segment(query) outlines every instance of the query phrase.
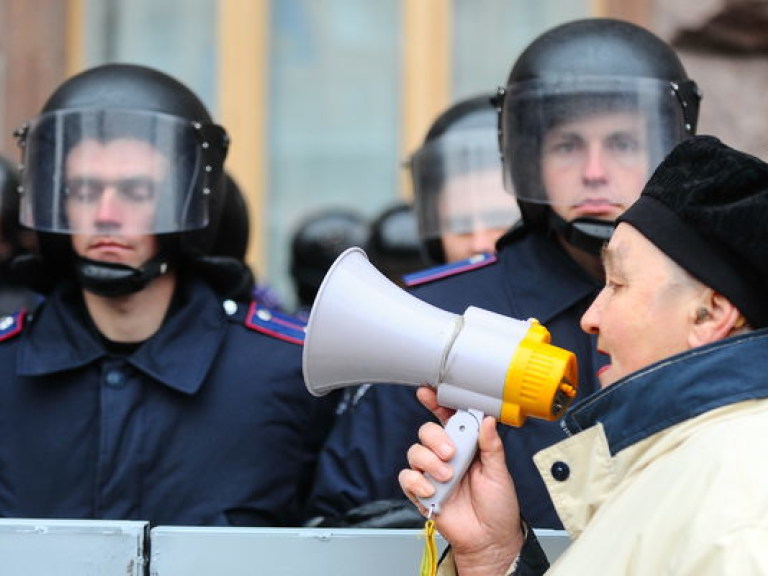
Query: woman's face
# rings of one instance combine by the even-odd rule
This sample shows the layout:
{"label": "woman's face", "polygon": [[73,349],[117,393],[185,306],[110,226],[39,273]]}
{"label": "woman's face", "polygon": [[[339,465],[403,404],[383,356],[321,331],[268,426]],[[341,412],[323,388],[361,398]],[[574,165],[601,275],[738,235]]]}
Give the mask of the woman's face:
{"label": "woman's face", "polygon": [[694,313],[704,286],[688,275],[630,224],[620,223],[603,253],[606,278],[605,286],[581,319],[581,327],[585,332],[596,335],[598,351],[610,357],[610,362],[599,371],[598,377],[603,388],[652,363],[688,349]]}

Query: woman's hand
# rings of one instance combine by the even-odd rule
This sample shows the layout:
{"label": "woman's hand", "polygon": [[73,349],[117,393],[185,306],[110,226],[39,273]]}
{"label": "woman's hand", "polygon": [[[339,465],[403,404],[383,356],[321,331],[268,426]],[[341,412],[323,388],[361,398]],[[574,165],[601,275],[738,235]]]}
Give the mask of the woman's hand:
{"label": "woman's hand", "polygon": [[[434,519],[438,530],[452,546],[456,564],[461,576],[485,574],[504,574],[522,547],[524,539],[521,527],[517,497],[513,481],[507,469],[503,444],[497,432],[495,419],[487,416],[481,424],[478,442],[478,454],[451,496],[442,504],[441,511]],[[436,489],[423,474],[427,473],[440,482],[448,480],[453,472],[449,462],[455,452],[455,447],[442,427],[434,423],[427,423],[419,429],[420,443],[412,445],[408,452],[409,469],[402,470],[399,475],[400,484],[407,497],[424,513],[428,513],[417,499],[431,497]],[[419,400],[444,423],[455,411],[438,406],[436,391],[423,386],[418,392]]]}

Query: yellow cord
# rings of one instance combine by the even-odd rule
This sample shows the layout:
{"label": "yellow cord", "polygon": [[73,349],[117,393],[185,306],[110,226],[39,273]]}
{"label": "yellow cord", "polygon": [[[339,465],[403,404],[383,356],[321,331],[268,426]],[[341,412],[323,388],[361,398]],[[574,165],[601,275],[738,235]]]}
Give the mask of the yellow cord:
{"label": "yellow cord", "polygon": [[435,525],[434,520],[428,519],[425,524],[424,530],[425,538],[425,547],[422,558],[420,572],[420,576],[435,576],[437,572],[437,564],[438,560],[437,553],[437,548],[435,536]]}

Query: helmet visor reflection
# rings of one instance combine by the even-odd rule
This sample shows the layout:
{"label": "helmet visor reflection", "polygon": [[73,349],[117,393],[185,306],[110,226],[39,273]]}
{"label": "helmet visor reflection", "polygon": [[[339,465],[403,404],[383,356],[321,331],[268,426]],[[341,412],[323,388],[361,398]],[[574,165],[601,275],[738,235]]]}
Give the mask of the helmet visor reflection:
{"label": "helmet visor reflection", "polygon": [[420,235],[424,239],[438,238],[445,234],[466,234],[480,230],[496,229],[505,230],[510,227],[519,219],[520,214],[515,198],[504,189],[502,178],[502,169],[495,130],[464,130],[447,134],[427,143],[413,155],[410,165],[414,188]]}
{"label": "helmet visor reflection", "polygon": [[548,189],[554,176],[569,176],[574,184],[571,188],[575,191],[577,182],[601,182],[600,194],[605,202],[625,205],[633,202],[640,193],[640,186],[669,151],[686,136],[685,125],[680,105],[669,83],[649,78],[582,77],[566,81],[540,80],[522,82],[508,87],[502,111],[505,186],[512,190],[519,200],[531,203],[573,205],[584,200],[577,194],[560,194]]}
{"label": "helmet visor reflection", "polygon": [[202,161],[201,147],[196,128],[190,122],[168,115],[121,110],[68,110],[44,114],[31,122],[24,140],[24,164],[20,216],[22,224],[40,231],[61,233],[126,235],[171,233],[205,227],[208,221],[207,193],[197,178]]}

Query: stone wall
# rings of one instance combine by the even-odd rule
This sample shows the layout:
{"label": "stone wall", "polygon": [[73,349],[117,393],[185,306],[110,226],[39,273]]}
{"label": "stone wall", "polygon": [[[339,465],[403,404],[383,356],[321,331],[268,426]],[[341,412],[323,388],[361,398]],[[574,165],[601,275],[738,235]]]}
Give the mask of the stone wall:
{"label": "stone wall", "polygon": [[[716,135],[728,144],[768,160],[768,2],[730,0],[651,0],[649,27],[666,40],[673,42],[691,78],[695,80],[703,92],[698,133]],[[747,18],[728,18],[723,22],[724,12],[738,5],[751,4]]]}

